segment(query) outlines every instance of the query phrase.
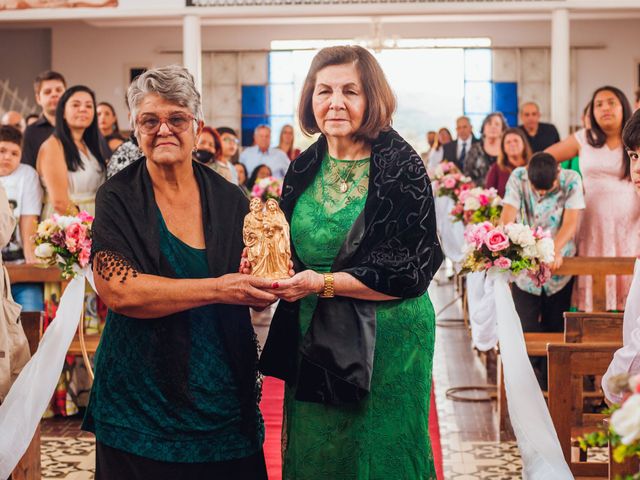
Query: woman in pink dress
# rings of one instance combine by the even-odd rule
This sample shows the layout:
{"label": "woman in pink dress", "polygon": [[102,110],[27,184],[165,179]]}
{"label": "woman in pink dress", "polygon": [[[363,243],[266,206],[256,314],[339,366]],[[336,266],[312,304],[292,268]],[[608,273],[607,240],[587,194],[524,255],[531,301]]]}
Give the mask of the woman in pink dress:
{"label": "woman in pink dress", "polygon": [[[590,128],[583,129],[545,150],[561,162],[578,155],[585,193],[586,208],[581,220],[576,239],[579,256],[631,257],[640,255],[640,201],[630,177],[630,161],[622,143],[622,130],[632,113],[628,100],[622,91],[614,87],[606,86],[595,90],[590,103]],[[607,310],[623,310],[631,282],[631,276],[607,276]],[[579,310],[592,311],[592,277],[578,277],[574,293],[574,303]]]}

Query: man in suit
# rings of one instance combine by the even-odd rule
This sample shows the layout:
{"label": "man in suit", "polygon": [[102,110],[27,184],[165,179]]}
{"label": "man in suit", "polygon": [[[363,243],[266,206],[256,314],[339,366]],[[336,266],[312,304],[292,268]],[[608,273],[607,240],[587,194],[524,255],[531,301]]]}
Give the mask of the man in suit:
{"label": "man in suit", "polygon": [[458,167],[460,171],[463,171],[465,159],[473,143],[478,141],[473,135],[471,123],[469,118],[465,116],[461,116],[456,121],[456,125],[457,139],[443,146],[443,160],[451,161]]}

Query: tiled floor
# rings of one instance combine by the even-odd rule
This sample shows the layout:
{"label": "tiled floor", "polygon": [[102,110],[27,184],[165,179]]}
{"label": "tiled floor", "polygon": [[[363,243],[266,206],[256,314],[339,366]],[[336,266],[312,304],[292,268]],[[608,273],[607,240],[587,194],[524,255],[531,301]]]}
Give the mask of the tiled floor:
{"label": "tiled floor", "polygon": [[[492,402],[475,403],[457,402],[447,399],[446,390],[451,387],[486,384],[485,369],[478,356],[472,351],[468,332],[461,321],[460,301],[438,315],[438,322],[434,368],[434,377],[443,453],[445,480],[508,480],[521,478],[521,466],[518,449],[512,438],[500,440],[495,424],[495,414]],[[43,422],[42,434],[43,438],[42,455],[43,479],[87,480],[92,478],[95,461],[93,436],[79,431],[80,418],[47,420]],[[434,284],[430,291],[437,312],[454,297],[454,290],[451,284],[439,285]]]}

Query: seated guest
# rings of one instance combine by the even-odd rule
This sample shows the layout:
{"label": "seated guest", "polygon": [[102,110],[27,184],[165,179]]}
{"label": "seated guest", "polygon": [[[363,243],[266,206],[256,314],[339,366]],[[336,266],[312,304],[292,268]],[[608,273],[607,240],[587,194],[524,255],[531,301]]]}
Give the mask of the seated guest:
{"label": "seated guest", "polygon": [[95,96],[92,90],[84,86],[75,86],[68,89],[62,96],[56,110],[56,127],[53,135],[43,143],[38,155],[36,167],[46,192],[45,205],[43,211],[43,218],[49,217],[54,212],[63,215],[72,214],[82,209],[93,215],[95,210],[95,196],[98,188],[104,182],[106,166],[100,147],[100,137],[96,112]]}
{"label": "seated guest", "polygon": [[[616,351],[609,367],[602,380],[602,385],[606,398],[613,402],[618,403],[622,400],[620,396],[613,394],[608,383],[610,378],[616,375],[626,373],[634,375],[640,373],[640,310],[636,307],[638,300],[629,295],[626,302],[623,326],[623,347]],[[638,194],[640,194],[640,110],[636,110],[624,128],[622,138],[631,162],[630,171],[631,179]],[[640,271],[635,270],[631,289],[640,281]]]}
{"label": "seated guest", "polygon": [[7,111],[2,117],[1,122],[0,120],[0,125],[11,126],[23,132],[25,128],[25,122],[20,113],[16,111]]}
{"label": "seated guest", "polygon": [[222,156],[222,142],[220,136],[216,130],[210,127],[204,126],[199,136],[194,157],[198,161],[206,165],[222,176],[228,181],[236,185],[238,184],[237,172],[231,162]]}
{"label": "seated guest", "polygon": [[280,134],[280,138],[278,148],[284,152],[291,161],[298,157],[302,151],[294,146],[294,133],[293,126],[289,125],[284,125],[281,130]]}
{"label": "seated guest", "polygon": [[553,124],[540,122],[541,113],[538,105],[534,102],[526,102],[521,106],[520,113],[520,117],[521,125],[518,126],[525,134],[533,153],[544,151],[548,147],[558,142],[560,139],[557,129]]}
{"label": "seated guest", "polygon": [[439,129],[437,136],[432,148],[430,149],[430,153],[427,166],[427,170],[433,169],[443,160],[444,152],[444,146],[452,142],[452,137],[451,132],[446,128],[444,127]]}
{"label": "seated guest", "polygon": [[[0,184],[5,190],[16,221],[16,227],[8,245],[2,249],[2,258],[4,262],[17,262],[36,263],[37,259],[34,254],[35,246],[33,241],[42,207],[42,191],[37,173],[32,166],[20,163],[22,136],[21,131],[9,126],[1,126],[0,131]],[[16,302],[21,305],[24,311],[42,311],[44,307],[43,302],[43,288],[41,283],[16,283],[11,286],[12,294]]]}
{"label": "seated guest", "polygon": [[266,164],[261,164],[256,167],[247,182],[247,188],[250,193],[255,184],[258,180],[272,176],[271,170]]}
{"label": "seated guest", "polygon": [[109,156],[122,144],[127,140],[121,133],[118,124],[117,116],[115,110],[111,104],[106,102],[100,102],[97,107],[98,120],[98,124],[100,131],[108,145],[109,152]]}
{"label": "seated guest", "polygon": [[21,162],[29,165],[35,168],[38,154],[40,147],[49,136],[53,133],[56,120],[56,109],[59,100],[66,89],[66,82],[64,78],[60,73],[52,71],[45,71],[36,77],[34,82],[35,98],[36,102],[42,109],[42,115],[32,124],[25,129],[24,136]]}
{"label": "seated guest", "polygon": [[[552,265],[552,271],[560,267],[564,257],[576,255],[576,246],[574,240],[580,212],[585,206],[582,184],[579,174],[573,171],[561,169],[551,155],[542,152],[532,156],[527,167],[516,168],[512,173],[507,183],[501,219],[502,224],[516,222],[549,230],[554,241],[555,249],[555,259]],[[570,309],[573,281],[573,277],[553,275],[542,287],[537,286],[532,279],[525,276],[518,277],[512,287],[512,293],[515,306],[522,323],[524,332],[562,332],[564,328],[563,313]],[[546,358],[531,360],[542,387],[546,389]]]}
{"label": "seated guest", "polygon": [[281,180],[283,179],[289,167],[290,161],[286,154],[280,149],[270,147],[271,139],[271,128],[267,125],[263,124],[258,126],[254,131],[254,146],[246,148],[240,155],[240,162],[245,164],[251,175],[258,165],[265,164],[271,169],[272,175]]}
{"label": "seated guest", "polygon": [[513,170],[518,167],[526,166],[531,156],[531,149],[522,131],[516,128],[512,128],[505,131],[500,144],[500,150],[497,161],[490,168],[485,181],[485,188],[495,188],[500,197],[504,197],[507,182]]}
{"label": "seated guest", "polygon": [[482,187],[489,169],[497,160],[500,150],[500,141],[504,132],[507,128],[507,122],[501,112],[495,112],[488,115],[483,121],[481,128],[482,139],[472,146],[464,161],[464,174],[472,179],[476,185]]}

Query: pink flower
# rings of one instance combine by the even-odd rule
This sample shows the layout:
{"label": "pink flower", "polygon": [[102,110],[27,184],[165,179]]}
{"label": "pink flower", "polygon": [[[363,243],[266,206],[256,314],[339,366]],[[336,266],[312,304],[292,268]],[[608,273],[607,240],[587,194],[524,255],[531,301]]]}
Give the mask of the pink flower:
{"label": "pink flower", "polygon": [[462,183],[460,186],[460,191],[462,192],[470,190],[474,187],[473,186],[471,183]]}
{"label": "pink flower", "polygon": [[450,164],[449,162],[442,162],[441,164],[441,168],[444,173],[447,173],[451,169]]}
{"label": "pink flower", "polygon": [[78,217],[82,222],[86,222],[90,223],[93,222],[94,218],[94,217],[89,214],[89,213],[85,211],[81,211],[80,213],[79,211]]}
{"label": "pink flower", "polygon": [[489,222],[483,222],[475,225],[471,225],[466,229],[464,233],[465,241],[470,244],[475,246],[476,249],[481,247],[484,242],[486,236],[488,232],[492,231],[495,227]]}
{"label": "pink flower", "polygon": [[444,187],[448,189],[451,189],[455,187],[457,182],[455,178],[451,176],[445,176],[443,180]]}
{"label": "pink flower", "polygon": [[87,228],[85,225],[78,223],[74,223],[65,228],[65,244],[68,249],[71,253],[75,253],[80,247],[80,244],[86,240]]}
{"label": "pink flower", "polygon": [[485,206],[489,204],[489,199],[487,195],[483,193],[481,193],[480,195],[479,193],[478,199],[481,205],[481,206]]}
{"label": "pink flower", "polygon": [[538,288],[545,284],[547,280],[551,277],[551,271],[549,265],[542,263],[537,272],[533,271],[528,275],[531,277],[534,283]]}
{"label": "pink flower", "polygon": [[551,238],[551,234],[549,230],[545,230],[541,227],[539,226],[534,230],[533,235],[534,233],[534,238],[538,239],[547,238]]}
{"label": "pink flower", "polygon": [[509,269],[511,265],[511,260],[503,256],[501,256],[493,262],[493,266],[503,269]]}
{"label": "pink flower", "polygon": [[92,241],[86,237],[81,243],[78,258],[79,263],[81,267],[85,267],[89,262],[91,251]]}
{"label": "pink flower", "polygon": [[458,197],[460,202],[464,204],[464,203],[469,196],[470,194],[470,190],[468,189],[463,189],[460,193],[459,197]]}
{"label": "pink flower", "polygon": [[484,241],[485,244],[490,251],[495,252],[508,248],[510,243],[507,235],[498,229],[494,229],[486,234]]}

